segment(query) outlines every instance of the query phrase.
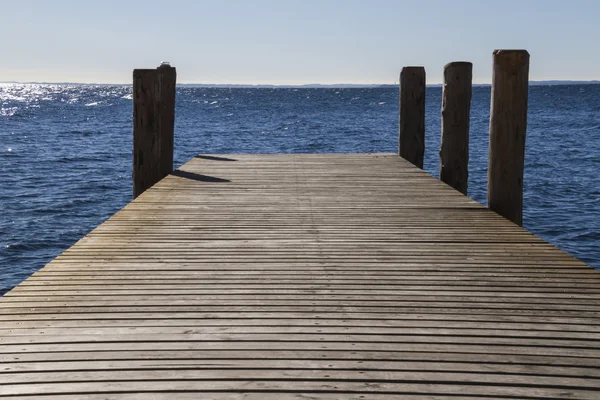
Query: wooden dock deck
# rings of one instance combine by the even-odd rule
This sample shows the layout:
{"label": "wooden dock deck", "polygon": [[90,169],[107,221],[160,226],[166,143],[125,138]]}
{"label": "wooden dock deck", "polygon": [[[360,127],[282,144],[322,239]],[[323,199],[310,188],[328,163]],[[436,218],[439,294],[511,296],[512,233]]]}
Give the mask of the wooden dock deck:
{"label": "wooden dock deck", "polygon": [[26,281],[0,299],[0,398],[87,399],[393,399],[600,399],[600,273],[492,212],[393,154],[349,155],[250,155],[198,156],[146,192]]}

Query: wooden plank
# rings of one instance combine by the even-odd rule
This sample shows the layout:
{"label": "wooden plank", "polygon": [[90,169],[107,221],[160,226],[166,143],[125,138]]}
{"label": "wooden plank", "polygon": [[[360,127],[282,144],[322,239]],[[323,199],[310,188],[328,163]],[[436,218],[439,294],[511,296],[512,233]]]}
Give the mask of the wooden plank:
{"label": "wooden plank", "polygon": [[454,191],[393,154],[353,155],[251,155],[199,156],[151,188],[48,265],[0,299],[0,397],[20,399],[191,398],[363,398],[466,399],[473,398],[598,398],[600,351],[600,273]]}
{"label": "wooden plank", "polygon": [[[297,353],[288,353],[286,357],[295,357],[300,359],[268,358],[263,360],[261,368],[272,370],[279,369],[302,370],[327,370],[336,371],[345,370],[358,371],[362,369],[370,371],[411,372],[425,369],[430,372],[446,372],[490,374],[496,374],[503,373],[528,376],[534,375],[543,377],[552,376],[588,378],[600,378],[600,370],[594,367],[576,366],[566,368],[561,366],[541,365],[522,363],[506,363],[475,362],[465,363],[449,361],[440,361],[433,363],[426,361],[372,360],[363,361],[359,363],[355,360],[303,358]],[[156,360],[134,359],[85,360],[34,362],[23,362],[3,363],[4,371],[19,372],[95,371],[127,370],[131,371],[142,370],[157,370]],[[194,370],[203,371],[215,369],[228,370],[253,369],[256,365],[254,360],[249,358],[224,360],[220,359],[177,359],[167,360],[159,367],[163,370]]]}
{"label": "wooden plank", "polygon": [[230,392],[232,388],[244,388],[238,392],[278,392],[288,396],[305,393],[327,394],[331,397],[337,398],[338,394],[359,394],[370,398],[371,393],[393,394],[397,396],[410,395],[427,396],[431,394],[446,396],[462,396],[467,386],[469,395],[499,398],[538,399],[545,398],[574,398],[586,400],[597,400],[596,386],[586,386],[582,387],[572,386],[550,385],[545,387],[532,384],[522,386],[512,385],[508,379],[506,384],[492,385],[484,383],[441,381],[423,381],[419,383],[408,381],[387,382],[383,381],[351,381],[322,379],[313,381],[303,380],[269,380],[265,379],[241,380],[163,380],[131,381],[46,383],[32,384],[19,384],[0,386],[0,395],[24,395],[73,393],[78,394],[89,394],[100,393],[107,394],[164,392],[167,386],[170,392],[195,392],[199,393]]}
{"label": "wooden plank", "polygon": [[598,324],[585,324],[581,323],[555,324],[543,321],[489,321],[445,319],[441,325],[440,320],[424,316],[420,318],[407,319],[347,318],[322,318],[315,319],[307,317],[261,316],[250,315],[245,318],[240,315],[235,318],[216,318],[160,319],[156,318],[136,319],[128,319],[118,318],[104,319],[98,318],[92,319],[64,320],[50,319],[45,322],[32,320],[20,321],[4,321],[0,329],[3,334],[11,335],[18,334],[32,334],[41,329],[47,333],[48,329],[71,328],[85,329],[92,328],[126,328],[133,330],[148,328],[171,328],[175,329],[184,328],[194,329],[198,327],[205,327],[209,329],[216,327],[230,328],[235,327],[286,327],[311,328],[318,327],[354,329],[359,332],[361,328],[368,327],[383,330],[403,328],[416,328],[420,329],[445,327],[443,329],[482,329],[526,331],[533,331],[540,334],[544,332],[598,332]]}
{"label": "wooden plank", "polygon": [[52,371],[14,372],[5,376],[5,384],[13,387],[61,382],[71,384],[96,382],[100,383],[111,382],[129,382],[133,385],[137,381],[161,382],[159,381],[224,382],[238,380],[269,382],[285,380],[307,384],[311,382],[345,382],[360,381],[387,384],[420,381],[422,385],[442,382],[469,385],[477,384],[486,385],[539,387],[568,387],[593,390],[599,382],[597,377],[549,376],[526,374],[511,374],[506,372],[502,374],[484,373],[475,370],[466,372],[420,370],[416,372],[407,370],[370,370],[366,368],[359,370],[348,369],[340,371],[333,369],[291,369],[282,365],[278,368],[272,368],[259,366],[236,369],[214,366],[209,369],[164,369],[77,371]]}
{"label": "wooden plank", "polygon": [[[263,391],[255,393],[247,392],[233,392],[226,391],[222,392],[206,391],[191,392],[188,390],[170,391],[166,393],[156,392],[130,393],[118,393],[118,397],[112,394],[108,399],[131,400],[170,400],[174,399],[183,400],[196,400],[202,398],[221,400],[278,400],[288,398],[300,399],[329,400],[332,398],[332,394],[327,392],[317,392],[313,391],[295,392],[286,391],[272,392],[267,393]],[[48,400],[63,400],[67,399],[86,400],[107,400],[107,396],[107,394],[97,394],[79,393],[77,394],[44,395],[43,399]],[[349,393],[335,392],[335,398],[342,400],[364,400],[366,396],[359,393]],[[369,393],[368,399],[381,400],[397,399],[398,394],[393,393],[389,394]],[[15,400],[38,399],[39,395],[21,395],[17,396],[3,396],[2,399]],[[456,396],[437,395],[433,396],[427,395],[427,400],[456,400]],[[403,400],[423,400],[422,395],[408,394],[402,394]],[[461,399],[470,400],[490,400],[489,396],[482,397],[478,396],[461,396]]]}
{"label": "wooden plank", "polygon": [[[563,339],[600,341],[600,334],[587,331],[577,332],[572,330],[554,331],[540,331],[518,327],[518,329],[503,328],[491,329],[476,328],[420,327],[410,328],[406,327],[318,326],[299,327],[293,326],[267,326],[262,325],[244,326],[222,326],[188,327],[162,327],[158,326],[142,327],[90,327],[83,328],[75,327],[61,328],[49,327],[38,329],[25,329],[19,328],[3,329],[2,334],[6,337],[18,337],[22,340],[39,342],[37,338],[55,337],[59,338],[68,336],[96,337],[100,335],[108,339],[113,335],[134,335],[143,338],[153,335],[183,335],[183,339],[197,340],[192,334],[207,334],[212,335],[229,334],[233,337],[254,337],[267,331],[270,335],[274,334],[292,338],[303,335],[307,338],[317,337],[334,340],[340,335],[359,335],[360,340],[366,340],[377,335],[377,339],[397,340],[401,341],[408,337],[417,339],[422,336],[428,336],[432,338],[441,337],[464,338],[469,337],[504,338],[537,338],[541,344],[548,340]],[[129,340],[137,340],[130,336]]]}

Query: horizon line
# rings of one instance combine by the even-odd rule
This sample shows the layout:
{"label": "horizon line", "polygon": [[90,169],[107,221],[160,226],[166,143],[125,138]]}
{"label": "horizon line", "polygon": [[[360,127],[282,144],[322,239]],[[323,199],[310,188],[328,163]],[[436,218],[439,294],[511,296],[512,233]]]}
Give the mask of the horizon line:
{"label": "horizon line", "polygon": [[[262,87],[269,88],[316,88],[320,87],[329,88],[354,88],[385,87],[396,87],[400,83],[316,83],[294,84],[245,83],[207,83],[181,82],[176,84],[179,86],[216,87],[229,88],[250,88],[254,87],[258,88]],[[109,86],[131,86],[133,83],[111,83],[83,82],[55,81],[0,81],[0,84],[29,84],[66,85]],[[600,80],[596,79],[590,80],[546,79],[548,80],[529,80],[529,84],[552,84],[556,85],[579,84],[600,84]],[[438,87],[444,84],[440,82],[426,83],[426,86]],[[482,83],[473,83],[472,86],[491,86],[491,82],[484,82]]]}

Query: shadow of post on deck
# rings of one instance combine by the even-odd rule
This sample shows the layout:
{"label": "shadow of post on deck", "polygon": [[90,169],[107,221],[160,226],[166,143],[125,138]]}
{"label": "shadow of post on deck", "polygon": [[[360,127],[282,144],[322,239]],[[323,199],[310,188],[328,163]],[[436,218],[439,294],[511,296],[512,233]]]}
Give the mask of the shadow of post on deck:
{"label": "shadow of post on deck", "polygon": [[181,170],[177,170],[173,171],[170,175],[197,181],[201,182],[220,183],[224,183],[231,182],[230,180],[226,179],[209,176],[195,173]]}
{"label": "shadow of post on deck", "polygon": [[214,156],[202,155],[200,154],[193,157],[196,158],[214,161],[224,161],[231,162],[238,161],[238,160],[230,158]]}

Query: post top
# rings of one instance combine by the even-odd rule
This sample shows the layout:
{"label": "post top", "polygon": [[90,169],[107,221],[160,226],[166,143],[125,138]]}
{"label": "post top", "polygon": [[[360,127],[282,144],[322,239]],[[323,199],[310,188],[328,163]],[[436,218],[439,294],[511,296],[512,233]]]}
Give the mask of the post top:
{"label": "post top", "polygon": [[159,68],[170,67],[171,67],[170,63],[167,61],[162,61],[160,65],[159,64]]}
{"label": "post top", "polygon": [[407,76],[420,77],[425,80],[425,74],[426,76],[425,68],[422,66],[406,66],[401,69],[400,75],[401,81],[403,76]]}
{"label": "post top", "polygon": [[523,49],[498,49],[494,50],[493,55],[497,55],[516,54],[525,55],[529,56],[529,54],[527,50]]}
{"label": "post top", "polygon": [[493,55],[494,65],[503,65],[509,67],[522,67],[529,64],[530,57],[529,53],[525,50],[506,50],[503,49],[499,50],[494,50]]}
{"label": "post top", "polygon": [[445,65],[444,68],[455,67],[461,67],[459,66],[466,67],[472,67],[473,64],[471,62],[465,61],[452,61],[454,62],[450,62]]}

